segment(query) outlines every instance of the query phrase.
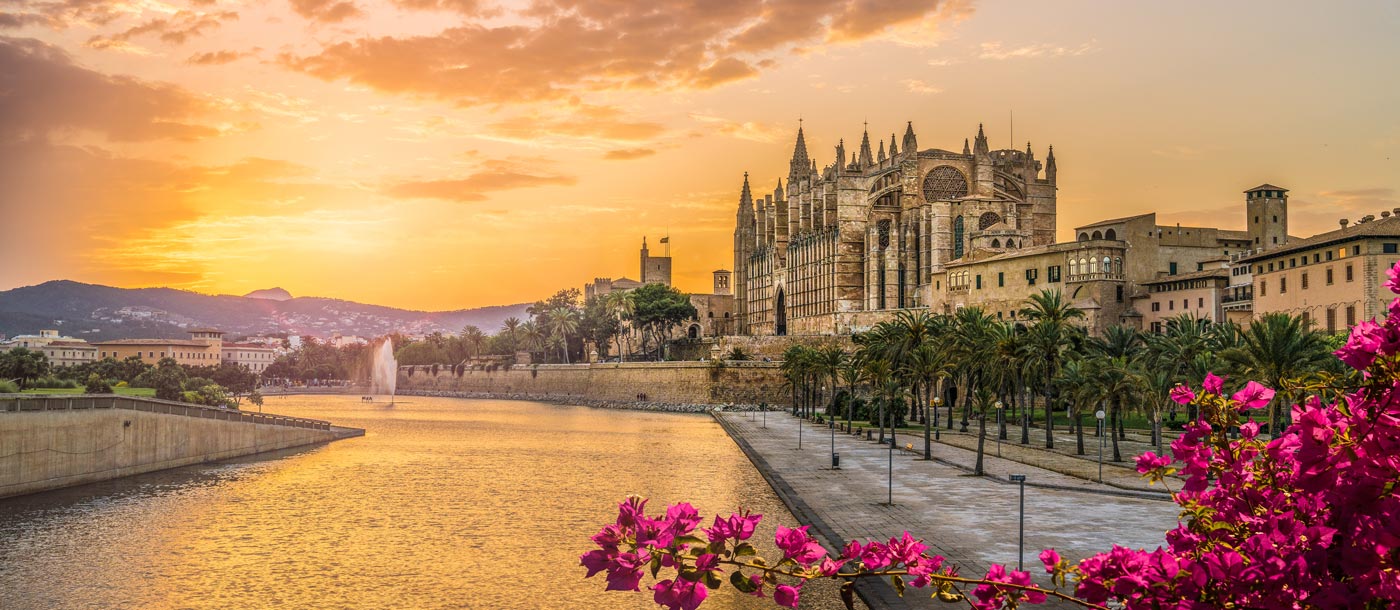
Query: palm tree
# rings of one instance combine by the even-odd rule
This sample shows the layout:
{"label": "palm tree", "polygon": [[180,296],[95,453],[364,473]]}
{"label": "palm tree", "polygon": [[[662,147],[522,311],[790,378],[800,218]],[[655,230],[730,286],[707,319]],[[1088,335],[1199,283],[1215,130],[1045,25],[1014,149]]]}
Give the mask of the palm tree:
{"label": "palm tree", "polygon": [[1112,440],[1113,456],[1112,461],[1117,462],[1123,461],[1119,444],[1120,436],[1114,432],[1115,421],[1121,426],[1124,402],[1140,395],[1143,383],[1125,356],[1097,356],[1094,367],[1097,389],[1109,402],[1110,408],[1107,421],[1107,432]]}
{"label": "palm tree", "polygon": [[1085,317],[1084,312],[1067,303],[1060,291],[1047,289],[1030,297],[1021,311],[1021,316],[1032,322],[1028,342],[1033,348],[1033,352],[1040,361],[1044,382],[1046,418],[1046,448],[1054,449],[1053,426],[1053,400],[1055,392],[1054,379],[1074,340],[1074,335],[1083,331],[1072,323]]}
{"label": "palm tree", "polygon": [[[1253,321],[1241,334],[1241,346],[1225,351],[1223,357],[1242,374],[1278,390],[1284,401],[1289,401],[1287,384],[1307,374],[1321,370],[1331,356],[1324,336],[1310,327],[1302,318],[1283,313],[1268,313]],[[1280,398],[1276,397],[1269,405],[1270,434],[1274,436],[1281,430],[1283,415],[1279,408]]]}
{"label": "palm tree", "polygon": [[1094,373],[1092,364],[1080,358],[1074,358],[1063,363],[1055,381],[1059,387],[1067,388],[1063,398],[1069,403],[1071,419],[1074,423],[1076,438],[1076,455],[1085,455],[1083,417],[1087,411],[1086,406],[1099,403],[1102,399],[1103,395]]}
{"label": "palm tree", "polygon": [[814,352],[812,360],[816,373],[830,380],[830,401],[823,412],[829,418],[836,401],[838,384],[838,377],[848,358],[847,354],[837,345],[832,344],[824,347]]}
{"label": "palm tree", "polygon": [[[635,311],[635,296],[630,290],[610,292],[605,296],[607,309],[618,319],[620,329],[626,328],[630,346],[630,340],[631,328],[625,323]],[[623,332],[620,331],[615,338],[617,343],[620,361],[625,362],[626,353],[622,348],[622,342]]]}
{"label": "palm tree", "polygon": [[920,413],[924,426],[924,460],[931,460],[932,404],[932,396],[939,381],[948,375],[952,369],[952,365],[947,357],[947,353],[938,342],[931,340],[923,343],[912,353],[907,366],[912,377],[916,379],[923,390],[922,398],[916,394],[915,401],[922,401]]}
{"label": "palm tree", "polygon": [[[1103,336],[1094,338],[1088,342],[1091,350],[1109,359],[1118,358],[1129,364],[1142,354],[1143,339],[1141,334],[1135,329],[1122,325],[1116,325],[1106,329]],[[1126,436],[1122,419],[1121,411],[1114,420],[1110,420],[1110,431],[1116,424],[1118,438],[1125,440]]]}
{"label": "palm tree", "polygon": [[527,321],[519,324],[517,329],[511,334],[517,334],[522,345],[528,352],[538,352],[544,350],[546,343],[546,338],[545,333],[535,321]]}
{"label": "palm tree", "polygon": [[561,306],[550,310],[545,317],[549,332],[551,336],[551,345],[560,347],[565,363],[569,363],[567,344],[570,336],[577,331],[579,322],[578,312],[570,308]]}
{"label": "palm tree", "polygon": [[521,325],[521,321],[517,318],[512,316],[507,318],[503,322],[502,331],[511,343],[515,348],[516,334]]}
{"label": "palm tree", "polygon": [[[846,359],[840,371],[841,379],[846,385],[848,389],[848,396],[846,406],[846,430],[850,431],[852,422],[856,388],[858,384],[866,380],[864,362],[861,358],[860,351]],[[857,338],[861,335],[856,335],[853,339]]]}
{"label": "palm tree", "polygon": [[481,355],[481,347],[486,338],[485,334],[481,330],[480,328],[474,325],[469,325],[463,328],[461,335],[462,340],[473,347],[472,355],[478,357]]}
{"label": "palm tree", "polygon": [[[963,405],[960,431],[967,432],[969,419],[975,387],[982,383],[989,370],[989,366],[992,355],[988,347],[991,328],[996,322],[979,307],[965,307],[956,313],[952,322],[954,330],[950,348],[952,359],[958,363],[958,372],[963,384],[961,395]],[[948,429],[952,429],[952,405],[950,400],[948,413],[949,417]]]}

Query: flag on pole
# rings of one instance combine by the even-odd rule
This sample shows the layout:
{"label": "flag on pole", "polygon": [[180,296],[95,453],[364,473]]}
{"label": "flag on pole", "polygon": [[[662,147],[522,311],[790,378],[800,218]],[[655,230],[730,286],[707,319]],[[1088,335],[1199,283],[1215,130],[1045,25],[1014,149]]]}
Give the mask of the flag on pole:
{"label": "flag on pole", "polygon": [[664,244],[668,244],[669,242],[669,236],[665,236],[659,240],[659,243]]}

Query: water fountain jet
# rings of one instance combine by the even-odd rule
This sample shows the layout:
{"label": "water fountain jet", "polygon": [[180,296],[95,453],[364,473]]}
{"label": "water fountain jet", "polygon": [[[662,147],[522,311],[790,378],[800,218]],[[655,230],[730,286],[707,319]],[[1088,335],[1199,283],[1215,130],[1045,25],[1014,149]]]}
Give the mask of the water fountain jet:
{"label": "water fountain jet", "polygon": [[393,405],[396,388],[397,376],[397,364],[394,354],[392,340],[386,337],[374,351],[372,365],[371,390],[374,395],[386,394],[390,395],[390,405]]}

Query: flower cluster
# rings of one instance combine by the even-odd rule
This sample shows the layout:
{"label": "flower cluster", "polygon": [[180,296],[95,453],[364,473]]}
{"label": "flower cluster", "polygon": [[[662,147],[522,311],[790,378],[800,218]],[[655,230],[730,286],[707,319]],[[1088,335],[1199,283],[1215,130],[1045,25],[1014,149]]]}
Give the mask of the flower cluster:
{"label": "flower cluster", "polygon": [[[1313,396],[1292,407],[1293,425],[1268,442],[1259,438],[1259,424],[1241,420],[1240,414],[1268,406],[1275,392],[1252,381],[1227,398],[1222,377],[1208,375],[1199,393],[1181,386],[1171,393],[1176,402],[1200,406],[1201,420],[1191,423],[1171,447],[1186,482],[1174,498],[1183,510],[1183,522],[1166,536],[1166,546],[1150,551],[1117,548],[1079,563],[1076,595],[1097,604],[1114,599],[1128,608],[1188,607],[1325,608],[1384,607],[1400,604],[1400,501],[1393,493],[1400,480],[1400,299],[1395,300],[1385,321],[1358,324],[1336,356],[1357,371],[1360,385],[1329,404]],[[1139,472],[1158,480],[1171,473],[1173,460],[1148,453],[1137,459]],[[1400,294],[1400,265],[1396,265],[1386,286]],[[1238,427],[1239,439],[1229,439],[1229,428]]]}
{"label": "flower cluster", "polygon": [[[646,500],[633,496],[619,504],[617,519],[591,538],[597,547],[580,556],[587,578],[605,572],[608,590],[641,591],[641,580],[648,571],[657,581],[651,587],[654,602],[670,610],[695,610],[725,579],[741,593],[771,598],[780,607],[797,608],[804,583],[817,577],[843,580],[842,597],[851,604],[854,579],[873,576],[887,578],[902,596],[907,588],[926,589],[943,601],[968,601],[977,610],[988,610],[1044,601],[1048,594],[1066,596],[1036,587],[1027,572],[1010,571],[996,564],[983,579],[964,578],[939,555],[928,554],[926,544],[907,533],[887,541],[851,541],[838,553],[832,554],[810,535],[806,526],[793,528],[777,525],[774,544],[782,557],[771,562],[760,556],[750,540],[763,516],[745,512],[714,517],[711,527],[703,528],[697,512],[689,503],[670,505],[663,515],[649,516],[645,513]],[[1040,556],[1061,587],[1070,566],[1051,550]],[[972,587],[972,600],[962,592],[964,586]]]}

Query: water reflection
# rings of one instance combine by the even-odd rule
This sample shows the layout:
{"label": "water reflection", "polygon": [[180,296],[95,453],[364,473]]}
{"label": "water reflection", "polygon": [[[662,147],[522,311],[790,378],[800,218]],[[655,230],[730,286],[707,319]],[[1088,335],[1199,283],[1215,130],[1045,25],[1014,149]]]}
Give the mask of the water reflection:
{"label": "water reflection", "polygon": [[[269,399],[268,412],[326,419],[367,430],[366,437],[254,459],[185,468],[0,502],[0,608],[653,608],[648,594],[603,594],[601,581],[581,581],[576,557],[588,548],[587,536],[614,515],[614,502],[631,492],[663,501],[688,498],[704,513],[746,506],[791,524],[792,519],[743,455],[708,416],[619,412],[521,402],[416,398],[391,408],[350,397],[306,396]],[[723,592],[713,608],[772,607]],[[771,542],[771,521],[761,537]]]}

